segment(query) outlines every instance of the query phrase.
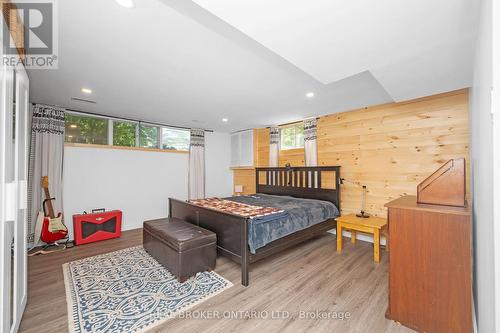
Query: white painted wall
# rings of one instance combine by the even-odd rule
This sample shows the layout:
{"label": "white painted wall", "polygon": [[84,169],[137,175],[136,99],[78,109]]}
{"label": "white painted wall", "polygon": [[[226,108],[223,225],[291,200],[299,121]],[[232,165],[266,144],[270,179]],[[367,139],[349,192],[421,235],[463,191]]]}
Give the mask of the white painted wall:
{"label": "white painted wall", "polygon": [[478,332],[495,332],[495,304],[495,264],[494,259],[493,186],[493,123],[491,99],[492,75],[492,0],[484,0],[482,3],[480,27],[478,36],[474,72],[474,82],[471,90],[470,109],[472,176],[474,247],[474,287]]}
{"label": "white painted wall", "polygon": [[[187,181],[188,177],[188,154],[92,148],[66,147],[64,159],[64,210],[71,240],[73,236],[72,215],[85,211],[90,212],[92,208],[119,209],[123,211],[123,219],[122,230],[128,230],[141,227],[144,220],[168,216],[167,199],[171,197],[186,200],[188,193]],[[206,133],[206,190],[207,196],[229,196],[232,192],[232,174],[229,168],[230,150],[230,139],[229,134],[221,133]]]}

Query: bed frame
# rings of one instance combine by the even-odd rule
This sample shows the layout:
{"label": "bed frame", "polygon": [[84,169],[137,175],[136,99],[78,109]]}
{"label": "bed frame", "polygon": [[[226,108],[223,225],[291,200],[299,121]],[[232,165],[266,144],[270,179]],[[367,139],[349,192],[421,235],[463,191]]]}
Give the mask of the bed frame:
{"label": "bed frame", "polygon": [[[257,250],[255,254],[251,254],[248,245],[248,218],[197,206],[184,201],[169,198],[169,216],[181,219],[215,232],[217,236],[217,242],[218,254],[227,257],[241,265],[242,285],[249,286],[249,265],[260,260],[321,234],[336,227],[336,223],[334,219],[327,220],[274,241]],[[340,166],[324,166],[322,167],[256,168],[256,192],[274,195],[287,195],[296,197],[329,201],[335,204],[340,212]]]}

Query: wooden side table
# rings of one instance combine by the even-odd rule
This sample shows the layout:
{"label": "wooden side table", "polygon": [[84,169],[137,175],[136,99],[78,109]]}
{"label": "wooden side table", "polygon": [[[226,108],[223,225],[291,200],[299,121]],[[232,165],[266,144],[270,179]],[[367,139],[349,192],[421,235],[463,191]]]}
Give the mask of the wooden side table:
{"label": "wooden side table", "polygon": [[370,218],[362,218],[358,217],[354,214],[351,214],[343,216],[337,218],[337,252],[341,252],[343,244],[342,235],[343,228],[351,231],[351,244],[356,242],[356,231],[373,234],[374,239],[374,262],[380,262],[380,236],[381,230],[385,229],[387,225],[387,219],[378,217],[371,216]]}

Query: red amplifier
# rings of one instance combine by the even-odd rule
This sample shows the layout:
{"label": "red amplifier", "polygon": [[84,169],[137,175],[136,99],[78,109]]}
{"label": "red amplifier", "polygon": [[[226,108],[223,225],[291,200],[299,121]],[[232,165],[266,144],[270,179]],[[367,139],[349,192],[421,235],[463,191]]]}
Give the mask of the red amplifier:
{"label": "red amplifier", "polygon": [[103,240],[120,237],[121,233],[122,211],[116,210],[105,212],[86,214],[73,215],[74,237],[75,245],[79,245]]}

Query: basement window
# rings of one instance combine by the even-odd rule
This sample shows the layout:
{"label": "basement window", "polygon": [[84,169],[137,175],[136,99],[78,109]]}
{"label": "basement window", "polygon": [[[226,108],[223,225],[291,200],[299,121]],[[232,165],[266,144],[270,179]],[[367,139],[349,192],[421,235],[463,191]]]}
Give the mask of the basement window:
{"label": "basement window", "polygon": [[104,145],[108,144],[108,119],[95,117],[77,115],[66,113],[65,118],[65,142],[71,143],[90,144],[97,144]]}
{"label": "basement window", "polygon": [[74,112],[66,112],[65,119],[65,142],[73,144],[105,145],[109,146],[128,147],[135,150],[145,150],[150,149],[170,151],[188,151],[190,142],[190,131],[186,129],[179,129],[148,124],[140,122],[120,120],[105,117],[85,115]]}
{"label": "basement window", "polygon": [[167,128],[163,127],[161,135],[162,149],[175,150],[189,150],[190,138],[190,132],[186,130]]}
{"label": "basement window", "polygon": [[151,148],[159,148],[159,135],[160,129],[158,126],[154,126],[144,125],[141,124],[139,127],[139,145],[140,147]]}
{"label": "basement window", "polygon": [[280,150],[298,149],[304,147],[304,131],[303,122],[293,124],[284,126],[280,128]]}
{"label": "basement window", "polygon": [[117,146],[136,147],[136,128],[137,124],[130,122],[117,121],[113,121],[113,145]]}

